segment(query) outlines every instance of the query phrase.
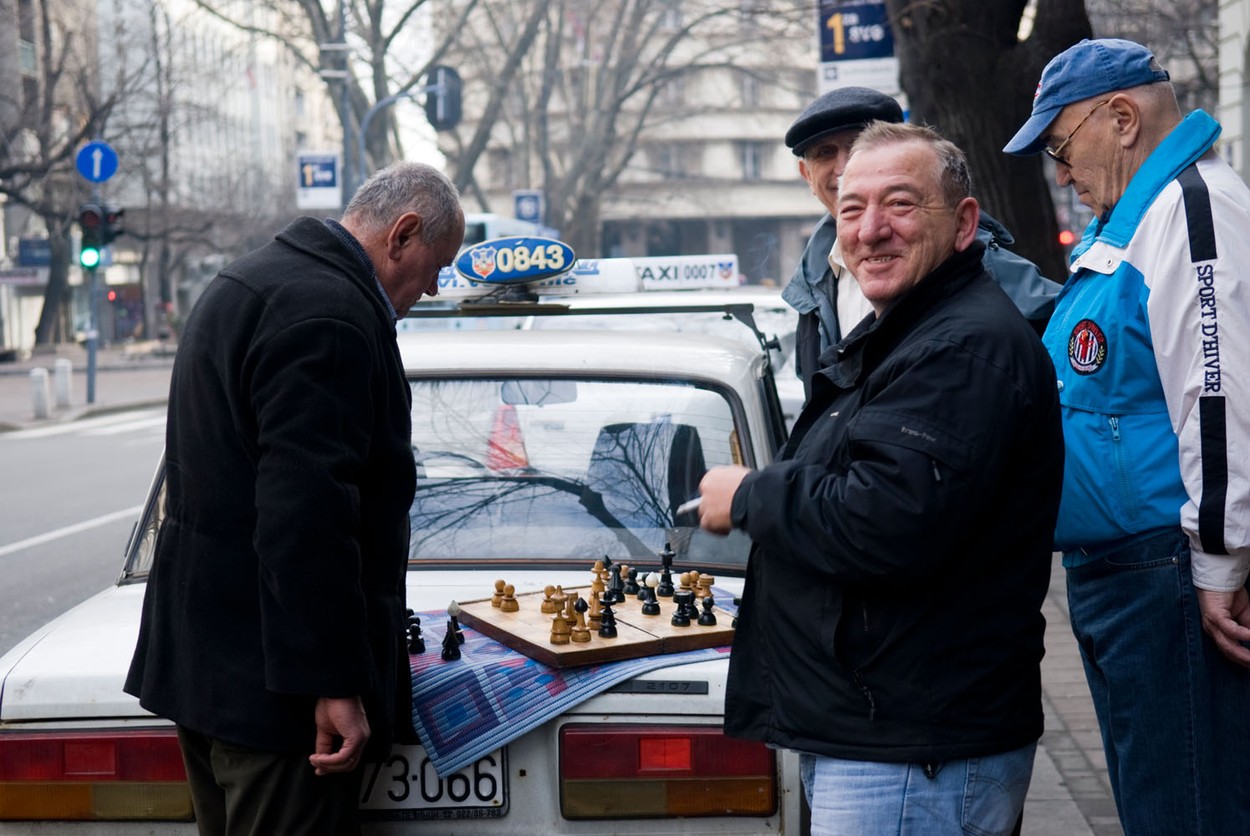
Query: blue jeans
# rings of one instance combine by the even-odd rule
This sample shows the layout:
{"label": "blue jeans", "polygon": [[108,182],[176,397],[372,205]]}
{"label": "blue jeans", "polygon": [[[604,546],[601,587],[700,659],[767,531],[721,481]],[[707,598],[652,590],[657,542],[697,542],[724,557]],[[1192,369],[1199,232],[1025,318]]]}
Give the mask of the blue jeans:
{"label": "blue jeans", "polygon": [[1179,528],[1145,535],[1106,547],[1065,554],[1070,619],[1079,646],[1100,729],[1114,796],[1126,836],[1144,834],[1214,836],[1250,833],[1250,672],[1227,661],[1202,630],[1197,597],[1191,582],[1189,543]]}
{"label": "blue jeans", "polygon": [[1036,747],[1034,743],[1008,753],[939,763],[927,768],[923,764],[856,761],[806,754],[800,756],[801,779],[811,812],[811,836],[1004,836],[1011,832],[1023,807],[1032,771]]}

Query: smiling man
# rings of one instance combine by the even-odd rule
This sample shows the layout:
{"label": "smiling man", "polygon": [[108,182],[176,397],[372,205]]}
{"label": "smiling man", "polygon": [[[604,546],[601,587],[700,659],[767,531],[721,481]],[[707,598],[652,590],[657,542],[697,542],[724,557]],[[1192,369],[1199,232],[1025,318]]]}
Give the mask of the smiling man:
{"label": "smiling man", "polygon": [[1214,149],[1222,128],[1200,109],[1183,117],[1168,75],[1147,48],[1124,39],[1083,40],[1051,60],[1043,72],[1030,118],[1003,150],[1016,155],[1048,154],[1059,186],[1070,186],[1095,216],[1072,255],[1069,277],[1044,339],[1059,376],[1068,459],[1055,543],[1063,552],[1070,612],[1102,734],[1111,782],[1125,833],[1134,834],[1244,834],[1250,826],[1250,604],[1246,586],[1250,568],[1250,383],[1247,379],[1250,339],[1250,189]]}
{"label": "smiling man", "polygon": [[1010,833],[1020,815],[1042,726],[1040,670],[1044,624],[1039,610],[1049,582],[1052,531],[1061,480],[1062,444],[1054,372],[1034,330],[986,271],[976,231],[979,212],[963,152],[928,128],[874,121],[854,141],[841,181],[836,215],[838,242],[872,309],[814,375],[811,395],[779,460],[757,472],[738,467],[713,467],[701,482],[700,525],[716,533],[744,529],[754,542],[730,664],[725,725],[728,733],[799,751],[814,834],[879,833],[923,834]]}

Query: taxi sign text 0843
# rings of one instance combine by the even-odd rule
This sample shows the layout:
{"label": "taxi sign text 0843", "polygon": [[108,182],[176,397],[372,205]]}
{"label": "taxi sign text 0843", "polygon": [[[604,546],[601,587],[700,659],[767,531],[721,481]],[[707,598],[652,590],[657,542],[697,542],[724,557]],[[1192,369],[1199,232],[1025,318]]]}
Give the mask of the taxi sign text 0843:
{"label": "taxi sign text 0843", "polygon": [[575,262],[575,253],[567,244],[553,239],[523,236],[487,240],[462,252],[454,262],[456,272],[474,282],[488,284],[515,284],[532,282],[561,275],[572,269]]}

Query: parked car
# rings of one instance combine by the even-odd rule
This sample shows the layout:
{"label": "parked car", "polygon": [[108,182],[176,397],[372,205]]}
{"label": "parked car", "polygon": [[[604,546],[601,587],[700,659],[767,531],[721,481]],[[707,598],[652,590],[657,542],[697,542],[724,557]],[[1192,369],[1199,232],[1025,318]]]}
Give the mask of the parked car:
{"label": "parked car", "polygon": [[[721,733],[728,655],[724,648],[649,655],[588,667],[550,669],[502,644],[485,655],[486,640],[469,627],[462,659],[443,662],[440,652],[455,604],[490,598],[502,579],[519,595],[587,585],[596,559],[656,570],[669,558],[676,573],[694,569],[714,576],[716,600],[731,610],[741,587],[748,546],[745,536],[715,537],[675,510],[695,493],[703,469],[720,464],[764,465],[771,460],[786,434],[766,350],[754,341],[705,334],[594,330],[413,329],[400,332],[399,341],[413,393],[412,440],[419,478],[412,514],[407,601],[421,622],[413,625],[414,714],[412,731],[396,744],[388,761],[367,765],[362,800],[370,835],[430,832],[419,820],[437,820],[440,834],[795,834],[801,829],[797,755],[726,737]],[[145,582],[164,516],[164,469],[159,465],[116,583],[27,637],[0,659],[0,834],[193,834],[192,811],[175,735],[170,723],[147,713],[121,689],[136,639]]]}

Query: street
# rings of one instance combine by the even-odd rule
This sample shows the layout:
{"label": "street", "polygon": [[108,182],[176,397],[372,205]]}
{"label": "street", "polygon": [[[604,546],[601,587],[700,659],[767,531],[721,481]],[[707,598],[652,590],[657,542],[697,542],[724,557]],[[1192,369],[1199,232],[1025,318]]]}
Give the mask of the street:
{"label": "street", "polygon": [[125,544],[138,515],[163,445],[164,408],[150,408],[0,434],[0,498],[0,569],[6,581],[0,587],[0,655],[47,621],[115,581],[121,569]]}

